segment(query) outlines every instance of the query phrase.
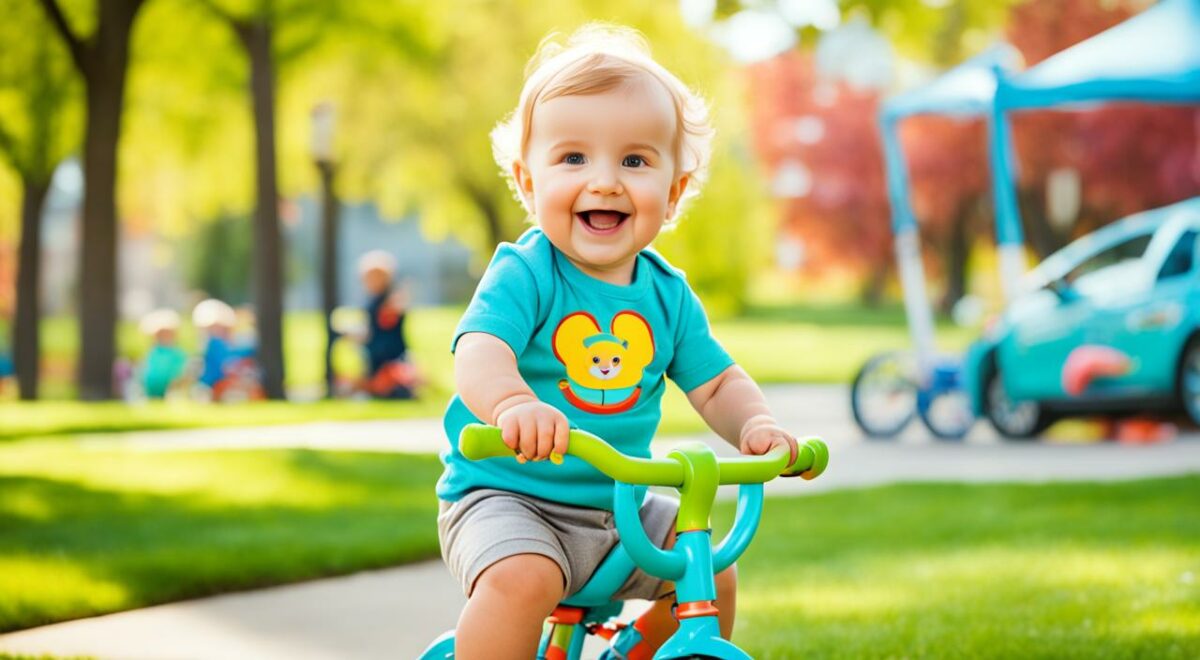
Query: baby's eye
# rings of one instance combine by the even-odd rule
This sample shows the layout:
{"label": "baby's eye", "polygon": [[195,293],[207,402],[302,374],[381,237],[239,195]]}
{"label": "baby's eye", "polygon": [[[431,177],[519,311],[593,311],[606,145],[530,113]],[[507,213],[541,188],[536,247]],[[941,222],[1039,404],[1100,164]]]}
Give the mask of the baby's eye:
{"label": "baby's eye", "polygon": [[629,167],[636,168],[645,165],[645,160],[642,156],[636,155],[628,155],[624,157],[622,164],[625,167]]}
{"label": "baby's eye", "polygon": [[600,360],[601,359],[597,356],[593,356],[592,359],[593,363],[595,364],[599,364]]}
{"label": "baby's eye", "polygon": [[613,357],[612,362],[613,366],[620,364],[621,360],[619,357]]}
{"label": "baby's eye", "polygon": [[581,153],[573,152],[565,155],[562,162],[569,165],[581,165],[585,163],[585,157]]}

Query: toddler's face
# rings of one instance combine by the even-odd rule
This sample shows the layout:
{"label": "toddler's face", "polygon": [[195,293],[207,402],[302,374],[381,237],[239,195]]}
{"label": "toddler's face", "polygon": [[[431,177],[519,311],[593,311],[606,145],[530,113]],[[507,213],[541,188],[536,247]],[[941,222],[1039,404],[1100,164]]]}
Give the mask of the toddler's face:
{"label": "toddler's face", "polygon": [[364,287],[370,295],[376,296],[386,291],[391,283],[391,274],[385,270],[378,268],[371,268],[361,275]]}
{"label": "toddler's face", "polygon": [[637,253],[651,243],[671,215],[687,183],[687,176],[677,176],[674,149],[676,134],[675,110],[669,94],[656,80],[633,81],[620,88],[594,95],[557,97],[536,105],[525,160],[514,165],[514,175],[539,224],[551,242],[584,272],[604,280],[627,284]]}

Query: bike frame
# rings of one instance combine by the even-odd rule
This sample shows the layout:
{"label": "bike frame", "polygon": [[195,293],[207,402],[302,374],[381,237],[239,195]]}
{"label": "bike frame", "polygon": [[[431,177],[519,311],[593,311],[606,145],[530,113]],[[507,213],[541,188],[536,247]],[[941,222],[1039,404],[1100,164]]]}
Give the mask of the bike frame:
{"label": "bike frame", "polygon": [[[620,628],[604,625],[620,612],[622,604],[611,599],[636,566],[650,574],[675,583],[678,604],[676,610],[679,628],[654,655],[654,659],[702,656],[733,660],[744,660],[751,657],[720,635],[714,575],[731,566],[750,544],[762,516],[764,482],[784,473],[814,479],[827,467],[828,453],[823,442],[813,437],[801,443],[796,461],[789,467],[790,453],[780,448],[762,456],[719,459],[704,443],[689,443],[672,451],[666,459],[640,459],[623,456],[601,439],[580,431],[572,431],[569,452],[587,461],[614,479],[613,512],[620,541],[580,591],[566,599],[547,620],[537,654],[538,660],[578,660],[588,633],[612,639]],[[674,547],[668,550],[657,547],[648,537],[639,517],[638,486],[651,485],[675,487],[681,495]],[[513,456],[494,427],[468,425],[459,439],[463,454],[473,460]],[[709,518],[719,484],[740,484],[734,525],[719,546],[713,547]],[[453,630],[442,635],[420,658],[453,658]],[[629,648],[613,647],[623,655]],[[635,634],[625,637],[637,642]]]}

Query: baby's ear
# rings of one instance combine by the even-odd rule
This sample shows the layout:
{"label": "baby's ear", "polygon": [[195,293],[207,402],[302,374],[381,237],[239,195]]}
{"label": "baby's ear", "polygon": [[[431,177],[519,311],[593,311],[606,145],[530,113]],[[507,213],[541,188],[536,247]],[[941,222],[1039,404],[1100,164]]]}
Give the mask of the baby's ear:
{"label": "baby's ear", "polygon": [[679,200],[681,199],[690,181],[690,175],[685,173],[680,175],[672,185],[669,191],[666,219],[671,220],[675,216]]}
{"label": "baby's ear", "polygon": [[518,193],[529,211],[532,212],[533,190],[532,178],[528,169],[519,158],[512,163],[512,174]]}

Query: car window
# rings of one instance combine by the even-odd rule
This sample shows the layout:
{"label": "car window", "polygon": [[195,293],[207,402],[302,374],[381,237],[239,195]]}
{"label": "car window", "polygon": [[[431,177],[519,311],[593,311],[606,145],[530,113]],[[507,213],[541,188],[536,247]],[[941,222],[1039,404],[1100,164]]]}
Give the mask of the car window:
{"label": "car window", "polygon": [[1098,304],[1106,304],[1110,301],[1115,301],[1142,294],[1153,285],[1152,273],[1148,273],[1143,261],[1135,259],[1127,259],[1082,275],[1071,285],[1077,294]]}
{"label": "car window", "polygon": [[1163,265],[1158,275],[1159,280],[1189,273],[1193,270],[1197,237],[1200,233],[1196,230],[1191,229],[1184,232],[1164,261]]}
{"label": "car window", "polygon": [[1074,282],[1083,276],[1101,269],[1128,261],[1140,259],[1143,255],[1151,241],[1153,234],[1143,234],[1113,246],[1096,254],[1082,262],[1066,274],[1065,278],[1067,282]]}

